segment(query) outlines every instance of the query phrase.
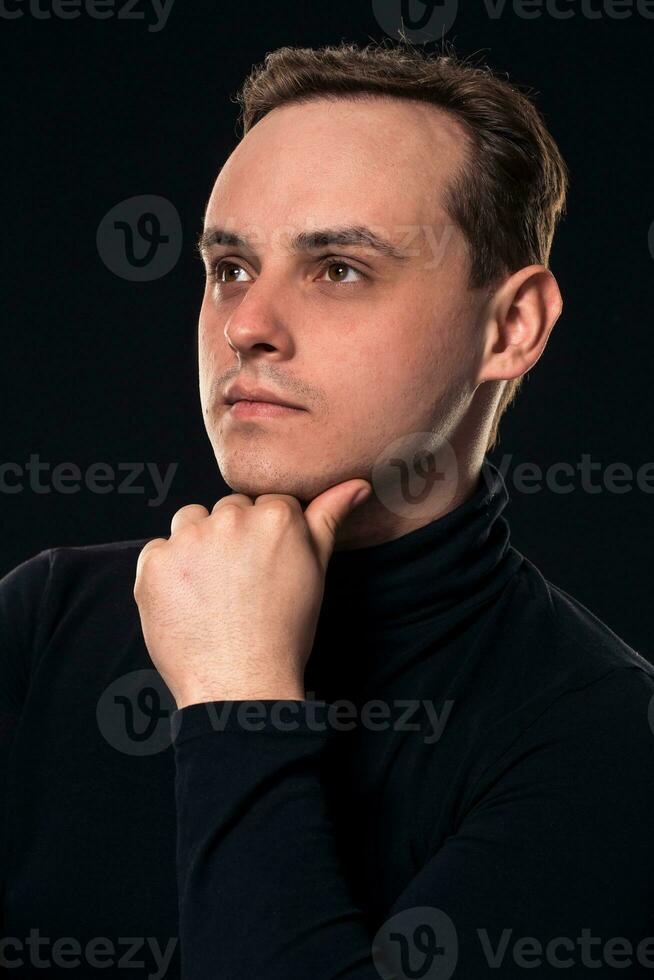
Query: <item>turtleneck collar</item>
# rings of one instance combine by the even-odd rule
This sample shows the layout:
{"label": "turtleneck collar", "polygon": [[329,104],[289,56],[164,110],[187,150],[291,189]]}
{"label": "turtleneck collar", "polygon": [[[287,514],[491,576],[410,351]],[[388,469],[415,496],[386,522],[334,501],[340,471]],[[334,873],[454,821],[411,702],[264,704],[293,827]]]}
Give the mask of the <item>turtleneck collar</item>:
{"label": "turtleneck collar", "polygon": [[373,677],[380,680],[404,669],[410,660],[422,657],[426,644],[433,650],[465,626],[473,610],[497,595],[523,562],[523,556],[509,545],[510,529],[502,513],[509,499],[505,484],[499,471],[485,456],[474,492],[465,502],[435,520],[396,539],[362,548],[333,552],[327,570],[323,600],[312,652],[304,674],[308,689],[331,696],[342,696],[345,690],[353,691]]}
{"label": "turtleneck collar", "polygon": [[474,492],[460,505],[433,521],[398,538],[380,544],[333,552],[326,574],[323,607],[327,613],[348,601],[357,618],[369,616],[377,626],[384,623],[406,623],[448,613],[451,608],[473,606],[495,593],[514,572],[522,561],[522,556],[509,546],[510,528],[502,513],[509,499],[501,472],[485,456]]}

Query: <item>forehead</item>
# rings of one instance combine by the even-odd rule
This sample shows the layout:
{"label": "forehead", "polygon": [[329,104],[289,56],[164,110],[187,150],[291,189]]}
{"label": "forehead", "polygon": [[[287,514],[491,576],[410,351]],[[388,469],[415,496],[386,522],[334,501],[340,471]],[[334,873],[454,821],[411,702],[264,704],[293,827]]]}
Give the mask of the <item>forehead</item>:
{"label": "forehead", "polygon": [[441,203],[443,191],[450,179],[466,165],[466,135],[457,121],[431,105],[417,101],[375,97],[351,100],[316,98],[307,103],[285,105],[270,112],[253,127],[228,158],[215,183],[204,218],[207,225],[227,221],[256,223],[262,228],[305,224],[308,220],[321,224],[367,222],[388,227],[444,219]]}

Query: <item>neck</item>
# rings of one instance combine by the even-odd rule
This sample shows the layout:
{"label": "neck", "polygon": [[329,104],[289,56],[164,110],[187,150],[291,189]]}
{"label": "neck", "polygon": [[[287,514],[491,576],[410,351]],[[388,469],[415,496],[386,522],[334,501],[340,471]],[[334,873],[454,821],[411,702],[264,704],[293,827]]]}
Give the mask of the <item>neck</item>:
{"label": "neck", "polygon": [[433,522],[460,506],[474,494],[483,476],[483,458],[470,461],[467,467],[441,466],[437,479],[429,480],[429,474],[422,473],[394,472],[392,482],[371,478],[373,491],[368,500],[351,512],[338,528],[334,551],[348,551],[392,541]]}

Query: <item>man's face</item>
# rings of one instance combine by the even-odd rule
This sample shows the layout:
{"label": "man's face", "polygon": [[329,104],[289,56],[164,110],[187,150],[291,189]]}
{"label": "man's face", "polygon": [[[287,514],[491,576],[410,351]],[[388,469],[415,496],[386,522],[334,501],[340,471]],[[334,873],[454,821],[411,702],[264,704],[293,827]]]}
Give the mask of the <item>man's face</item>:
{"label": "man's face", "polygon": [[[318,100],[274,109],[247,134],[226,162],[214,186],[205,214],[204,257],[208,275],[199,322],[200,395],[206,426],[222,476],[233,491],[254,495],[287,492],[305,503],[330,486],[354,478],[370,479],[372,467],[390,443],[413,432],[432,432],[436,438],[451,438],[473,395],[482,342],[478,322],[483,296],[467,288],[470,255],[462,233],[452,225],[440,202],[448,180],[465,164],[462,134],[456,124],[427,104],[377,98],[357,102]],[[304,409],[271,416],[238,416],[224,400],[224,389],[237,379],[246,385],[271,389]],[[300,242],[301,248],[290,248],[299,233],[367,228],[405,256],[398,258],[365,244]],[[248,240],[248,245],[214,244],[218,227]]]}

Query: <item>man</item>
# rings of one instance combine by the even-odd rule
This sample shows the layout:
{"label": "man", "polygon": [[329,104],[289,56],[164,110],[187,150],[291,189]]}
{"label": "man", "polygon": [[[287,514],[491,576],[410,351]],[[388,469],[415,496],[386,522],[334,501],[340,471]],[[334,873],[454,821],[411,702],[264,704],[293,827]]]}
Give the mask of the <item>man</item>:
{"label": "man", "polygon": [[[534,105],[506,82],[450,57],[431,57],[411,47],[280,49],[253,72],[241,91],[245,135],[219,173],[207,206],[200,246],[208,277],[199,322],[200,393],[207,431],[230,493],[209,510],[191,503],[174,514],[169,538],[42,551],[1,582],[3,732],[7,810],[3,867],[5,962],[30,977],[29,930],[50,937],[50,970],[57,969],[52,937],[68,937],[66,975],[120,975],[120,937],[149,937],[134,953],[152,976],[328,980],[419,977],[551,976],[614,968],[629,976],[651,976],[654,968],[654,741],[650,724],[654,668],[509,544],[505,484],[487,457],[504,410],[545,347],[563,303],[547,261],[568,181],[564,162]],[[120,741],[106,714],[118,703],[137,743],[134,704],[157,722],[153,664],[171,697],[172,745],[147,753]]]}

